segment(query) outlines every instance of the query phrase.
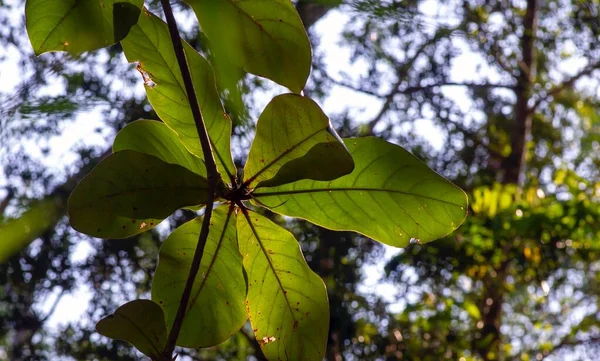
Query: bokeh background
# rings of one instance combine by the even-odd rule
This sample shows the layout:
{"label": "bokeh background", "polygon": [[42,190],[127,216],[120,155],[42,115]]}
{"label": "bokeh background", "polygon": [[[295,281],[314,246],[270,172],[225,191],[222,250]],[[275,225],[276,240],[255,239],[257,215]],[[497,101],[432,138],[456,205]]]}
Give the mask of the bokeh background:
{"label": "bokeh background", "polygon": [[[311,267],[325,280],[330,298],[331,318],[326,361],[357,360],[600,360],[600,3],[596,0],[403,0],[302,0],[294,1],[313,44],[313,68],[305,94],[320,102],[342,137],[374,135],[405,147],[470,194],[469,218],[456,233],[425,245],[415,241],[405,250],[392,249],[355,234],[328,231],[307,223],[268,215],[292,228]],[[125,59],[119,44],[75,58],[59,52],[35,58],[24,28],[24,0],[0,0],[0,250],[11,256],[0,265],[0,360],[139,360],[144,358],[125,343],[111,341],[94,332],[94,323],[130,299],[148,298],[158,250],[169,231],[195,214],[181,210],[155,230],[126,240],[100,240],[72,231],[65,215],[66,199],[76,183],[107,153],[116,132],[134,119],[158,119],[145,98],[140,74]],[[286,91],[267,80],[229,72],[216,66],[223,101],[234,122],[233,151],[237,165],[243,166],[258,115],[273,95]],[[181,359],[208,360],[265,360],[247,326],[225,343],[207,350],[181,350]],[[182,1],[173,1],[185,38],[209,59],[212,53],[190,10]],[[152,11],[161,13],[156,0],[145,2]]]}

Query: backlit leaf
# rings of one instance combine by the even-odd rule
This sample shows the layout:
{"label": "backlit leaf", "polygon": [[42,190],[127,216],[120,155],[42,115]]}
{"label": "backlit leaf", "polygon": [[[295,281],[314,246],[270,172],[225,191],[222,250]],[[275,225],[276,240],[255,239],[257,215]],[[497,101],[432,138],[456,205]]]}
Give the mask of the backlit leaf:
{"label": "backlit leaf", "polygon": [[309,40],[300,18],[290,0],[231,0],[217,1],[185,0],[195,11],[203,31],[211,42],[211,47],[217,58],[225,58],[250,73],[268,78],[287,87],[298,94],[304,87],[310,71],[311,61],[311,52]]}
{"label": "backlit leaf", "polygon": [[252,188],[257,187],[275,186],[296,181],[300,179],[327,180],[332,180],[351,172],[354,166],[352,159],[344,144],[332,127],[327,117],[316,103],[308,98],[293,94],[285,94],[276,97],[268,104],[258,120],[256,133],[244,171],[247,181]]}
{"label": "backlit leaf", "polygon": [[167,163],[153,156],[131,150],[124,150],[110,155],[99,163],[75,188],[68,201],[68,210],[72,227],[81,232],[92,236],[106,238],[125,238],[151,229],[177,209],[186,206],[198,205],[205,202],[207,195],[207,180],[181,166]]}
{"label": "backlit leaf", "polygon": [[50,198],[31,204],[27,210],[17,218],[0,221],[0,264],[4,263],[13,255],[19,252],[54,225],[61,216],[64,209],[64,202],[58,198]]}
{"label": "backlit leaf", "polygon": [[237,216],[238,242],[248,280],[247,310],[254,333],[264,355],[271,361],[283,360],[298,361],[321,361],[324,356],[329,324],[329,310],[327,294],[323,281],[308,267],[301,252],[299,244],[292,234],[265,217],[251,211]]}
{"label": "backlit leaf", "polygon": [[[181,346],[193,348],[214,346],[226,340],[241,328],[247,319],[244,306],[246,291],[246,285],[243,273],[242,261],[237,245],[235,213],[225,205],[217,208],[212,212],[210,231],[202,258],[200,268],[195,280],[187,311],[177,344]],[[198,217],[176,229],[165,241],[160,250],[158,266],[152,284],[152,299],[160,304],[164,311],[169,328],[173,324],[194,255],[203,219]]]}
{"label": "backlit leaf", "polygon": [[137,348],[139,351],[153,359],[158,359],[166,343],[167,336],[167,332],[162,309],[155,303],[149,300],[143,300],[139,299],[127,303],[118,308],[113,314],[106,317],[99,321],[96,325],[97,332],[105,336],[113,339],[127,341]]}
{"label": "backlit leaf", "polygon": [[206,177],[206,168],[203,159],[192,155],[183,145],[179,140],[176,133],[162,122],[150,120],[138,120],[129,124],[118,133],[114,141],[113,148],[113,152],[118,152],[122,150],[129,149],[154,156],[167,163],[180,165],[199,175]]}
{"label": "backlit leaf", "polygon": [[108,46],[123,39],[138,19],[143,0],[26,0],[26,25],[30,40],[36,55],[51,51],[67,51],[72,54],[76,54]]}
{"label": "backlit leaf", "polygon": [[[149,100],[159,117],[171,128],[175,131],[186,148],[197,157],[203,158],[203,154],[181,74],[173,48],[166,23],[145,9],[137,24],[131,30],[128,36],[121,42],[126,56],[129,62],[138,62],[138,69],[145,79],[145,87]],[[233,162],[230,149],[231,121],[221,105],[212,68],[208,62],[188,44],[184,42],[184,48],[199,106],[212,144],[216,162],[220,172],[231,176],[237,174]]]}
{"label": "backlit leaf", "polygon": [[439,238],[456,229],[466,219],[467,197],[462,190],[431,170],[423,163],[401,147],[373,137],[346,139],[345,142],[355,162],[355,167],[352,173],[332,181],[326,182],[304,180],[268,189],[259,189],[253,194],[273,211],[288,216],[299,217],[329,229],[356,231],[383,243],[398,247],[405,247],[411,238],[426,242]]}

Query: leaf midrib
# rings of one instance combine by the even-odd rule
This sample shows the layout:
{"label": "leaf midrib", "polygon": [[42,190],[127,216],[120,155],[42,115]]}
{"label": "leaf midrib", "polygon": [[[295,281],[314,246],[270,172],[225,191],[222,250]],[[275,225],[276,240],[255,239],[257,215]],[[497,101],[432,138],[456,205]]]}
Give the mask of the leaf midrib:
{"label": "leaf midrib", "polygon": [[138,330],[138,334],[141,334],[146,340],[150,345],[156,356],[160,355],[160,351],[156,346],[151,338],[145,333],[144,329],[140,328],[136,323],[124,314],[120,313],[118,315],[122,317],[127,321],[137,330]]}
{"label": "leaf midrib", "polygon": [[264,197],[300,194],[326,192],[379,192],[400,194],[408,196],[418,197],[446,204],[463,208],[463,205],[443,200],[429,196],[391,189],[379,188],[359,188],[336,187],[332,188],[323,188],[305,189],[288,191],[256,192],[252,194],[257,198]]}
{"label": "leaf midrib", "polygon": [[274,165],[285,156],[295,150],[314,136],[320,132],[321,132],[327,128],[317,129],[315,132],[309,134],[306,138],[302,139],[294,145],[287,149],[257,172],[256,174],[244,182],[250,184],[254,182],[259,176]]}
{"label": "leaf midrib", "polygon": [[[182,186],[167,186],[169,187],[148,188],[131,190],[115,193],[108,195],[96,198],[92,200],[92,203],[96,201],[100,201],[130,194],[131,193],[141,192],[148,191],[162,191],[166,190],[173,189],[181,190]],[[202,191],[206,191],[206,187],[204,188],[189,187],[185,187],[186,190]],[[91,207],[87,205],[80,207],[73,207],[74,211],[75,210],[90,208]]]}
{"label": "leaf midrib", "polygon": [[[169,71],[182,93],[188,101],[188,105],[182,104],[182,106],[188,108],[191,115],[191,108],[189,104],[189,98],[186,90],[182,82],[176,75],[173,69],[168,65],[167,60],[159,50],[158,45],[153,42],[150,37],[149,34],[136,24],[152,45],[154,49],[159,55],[164,65]],[[216,154],[219,161],[230,178],[233,178],[231,171],[223,161],[223,158],[215,144],[212,137],[208,136],[211,143],[213,150]],[[202,57],[194,48],[182,39],[184,46],[184,51],[187,57],[187,50],[191,50],[196,55]],[[198,99],[195,100],[202,114],[202,108],[199,103]],[[219,100],[219,108],[223,110]],[[171,99],[169,100],[179,103],[178,101]],[[156,81],[156,85],[160,85],[160,83]],[[196,137],[192,136],[195,140],[197,137],[197,133]],[[190,125],[195,127],[195,124]],[[190,67],[189,62],[188,63],[188,67]],[[166,96],[161,93],[161,95]]]}
{"label": "leaf midrib", "polygon": [[39,48],[41,51],[41,48],[45,45],[48,40],[65,20],[74,10],[76,8],[82,3],[76,1],[73,5],[57,23],[56,25],[44,39],[42,43],[40,44]]}
{"label": "leaf midrib", "polygon": [[213,268],[222,245],[226,230],[232,215],[234,208],[230,207],[228,211],[227,217],[224,223],[223,229],[218,243],[210,263],[207,269],[199,287],[193,298],[190,303],[186,312],[189,312],[191,308],[195,305],[203,288],[206,283],[206,281],[209,277]]}
{"label": "leaf midrib", "polygon": [[283,295],[286,301],[286,303],[294,321],[297,321],[290,302],[287,295],[285,288],[281,280],[277,271],[272,263],[267,251],[264,246],[261,239],[258,234],[247,211],[243,209],[243,214],[251,229],[253,234],[261,248],[261,250],[265,257],[268,263],[269,267],[275,276]]}

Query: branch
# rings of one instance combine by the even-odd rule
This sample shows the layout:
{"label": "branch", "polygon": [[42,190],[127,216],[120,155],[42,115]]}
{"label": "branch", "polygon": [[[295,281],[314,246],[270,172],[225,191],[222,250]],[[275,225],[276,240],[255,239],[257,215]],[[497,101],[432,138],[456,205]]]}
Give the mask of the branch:
{"label": "branch", "polygon": [[595,63],[595,64],[588,66],[583,69],[578,73],[574,75],[562,83],[555,86],[544,96],[537,100],[534,104],[530,109],[530,112],[534,112],[541,103],[558,94],[567,88],[572,87],[577,80],[584,76],[589,75],[595,70],[600,69],[600,62]]}
{"label": "branch", "polygon": [[177,26],[169,0],[161,0],[173,47],[182,76],[191,110],[199,137],[207,170],[208,196],[201,230],[189,273],[173,325],[169,333],[166,344],[161,356],[161,361],[169,361],[173,360],[172,355],[183,323],[191,293],[192,287],[199,269],[209,231],[210,219],[212,214],[214,195],[216,188],[218,177],[218,173],[212,151],[209,136],[204,123],[197,100],[191,77],[190,71],[187,64],[184,50]]}
{"label": "branch", "polygon": [[382,118],[392,105],[394,97],[399,94],[411,94],[439,87],[456,86],[467,87],[475,89],[505,89],[514,90],[514,86],[502,84],[480,83],[471,83],[449,82],[442,82],[444,83],[439,83],[420,86],[413,86],[402,89],[395,89],[385,96],[370,94],[385,99],[382,107],[379,112],[367,125],[367,134],[372,134],[374,128]]}
{"label": "branch", "polygon": [[255,335],[248,335],[245,330],[243,326],[239,332],[240,332],[246,339],[253,348],[255,352],[254,357],[259,361],[268,361],[262,352],[262,351],[258,342],[254,336]]}
{"label": "branch", "polygon": [[[401,89],[399,89],[393,93],[398,94],[410,94],[435,88],[453,86],[487,90],[492,89],[500,89],[515,90],[515,86],[505,84],[483,83],[459,82],[440,82],[442,83],[437,83],[420,86],[412,86]],[[330,78],[333,83],[337,85],[351,90],[369,95],[377,98],[384,99],[389,95],[376,93],[377,92],[359,87],[341,80],[332,79]]]}
{"label": "branch", "polygon": [[509,130],[510,134],[510,145],[511,152],[503,161],[502,168],[504,172],[503,179],[503,184],[515,184],[520,187],[523,183],[524,179],[524,171],[527,160],[527,141],[531,134],[532,118],[530,110],[528,107],[533,90],[533,81],[536,75],[536,49],[535,44],[538,25],[538,17],[540,0],[527,0],[526,12],[523,17],[523,33],[520,40],[522,56],[522,59],[519,65],[519,72],[517,78],[517,87],[515,91],[516,100],[514,108],[514,123],[512,123]]}
{"label": "branch", "polygon": [[306,30],[310,28],[330,10],[335,6],[332,1],[331,4],[323,2],[301,0],[297,2],[295,7],[301,19]]}
{"label": "branch", "polygon": [[51,307],[47,314],[40,320],[40,326],[48,320],[54,313],[60,301],[64,295],[66,291],[64,287],[59,294],[58,294]]}
{"label": "branch", "polygon": [[5,197],[0,204],[0,218],[2,218],[6,208],[15,195],[15,193],[14,189],[10,188],[8,188],[7,193]]}
{"label": "branch", "polygon": [[379,112],[372,120],[367,123],[364,133],[367,135],[372,134],[375,127],[382,118],[385,113],[389,110],[393,102],[395,95],[401,93],[400,87],[405,80],[408,71],[413,66],[416,61],[425,50],[443,38],[451,36],[453,32],[458,30],[461,28],[462,24],[452,29],[446,29],[446,28],[438,30],[434,36],[429,39],[418,48],[410,59],[405,62],[400,64],[395,68],[398,78],[396,82],[392,85],[392,89],[386,96],[383,104]]}
{"label": "branch", "polygon": [[501,55],[502,53],[501,49],[500,48],[497,43],[494,43],[491,50],[492,50],[492,55],[496,61],[497,65],[503,70],[509,74],[512,79],[516,78],[514,74],[513,70],[510,65],[506,62],[505,58]]}

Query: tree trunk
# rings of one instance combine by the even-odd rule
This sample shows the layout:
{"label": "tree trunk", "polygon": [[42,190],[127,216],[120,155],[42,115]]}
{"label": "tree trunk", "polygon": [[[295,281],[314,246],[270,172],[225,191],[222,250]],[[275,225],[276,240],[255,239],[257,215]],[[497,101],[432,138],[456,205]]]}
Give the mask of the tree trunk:
{"label": "tree trunk", "polygon": [[504,175],[504,183],[522,185],[524,180],[524,173],[526,164],[527,150],[527,142],[530,137],[531,131],[532,113],[529,106],[532,90],[532,84],[535,78],[536,73],[535,46],[535,35],[537,31],[537,14],[539,5],[538,0],[527,0],[527,8],[525,16],[523,20],[523,35],[521,39],[522,58],[519,64],[519,70],[515,92],[517,98],[514,113],[514,124],[511,130],[511,153],[505,160],[503,165]]}
{"label": "tree trunk", "polygon": [[[511,152],[504,160],[502,166],[504,175],[503,184],[515,184],[519,186],[523,186],[527,156],[527,144],[531,135],[532,112],[530,106],[531,95],[536,74],[536,57],[535,40],[537,29],[539,0],[527,0],[527,6],[525,15],[523,19],[523,35],[521,39],[521,57],[515,90],[516,100],[514,111],[514,122],[508,127],[511,139]],[[481,308],[483,326],[481,330],[481,337],[477,342],[477,349],[484,360],[502,360],[504,357],[501,346],[501,339],[500,326],[502,322],[502,308],[506,290],[504,286],[510,261],[506,260],[496,271],[495,277],[490,276],[488,282],[484,282],[484,290]]]}

